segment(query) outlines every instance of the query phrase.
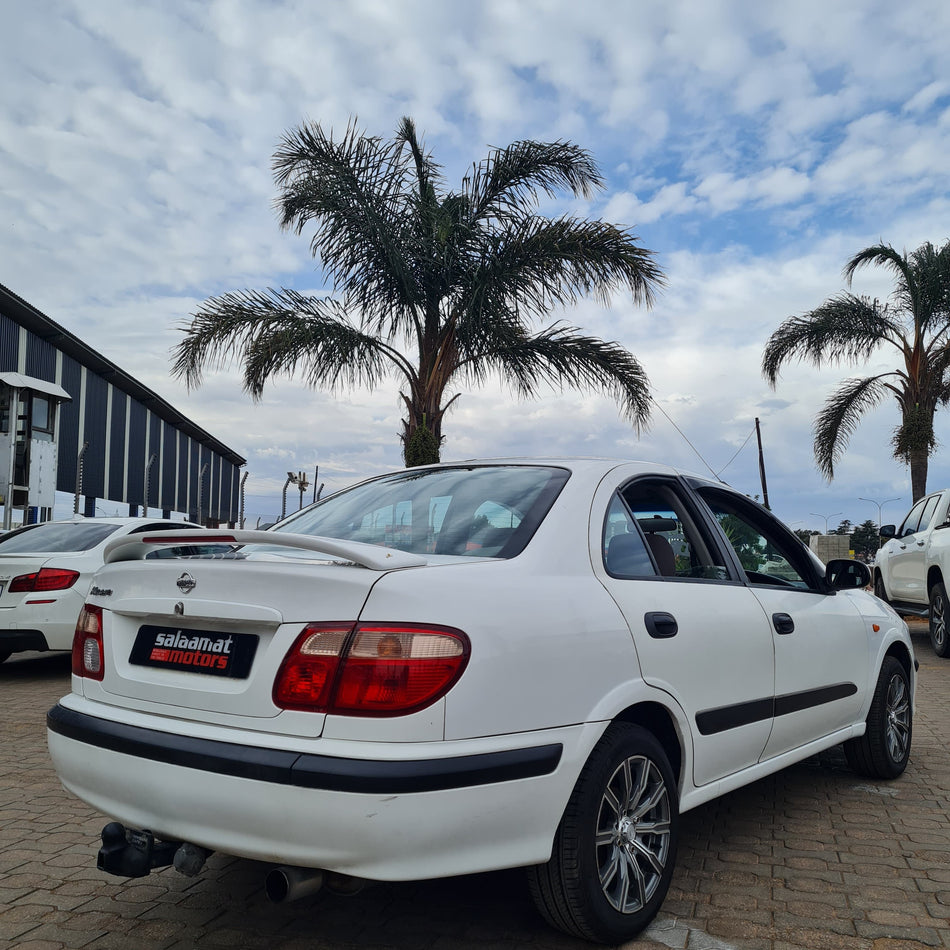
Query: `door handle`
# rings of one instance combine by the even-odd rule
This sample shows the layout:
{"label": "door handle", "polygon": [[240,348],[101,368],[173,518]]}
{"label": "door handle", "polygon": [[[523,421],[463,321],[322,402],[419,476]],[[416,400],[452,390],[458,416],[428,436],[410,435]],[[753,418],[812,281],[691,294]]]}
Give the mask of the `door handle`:
{"label": "door handle", "polygon": [[777,634],[782,635],[787,635],[793,633],[795,628],[794,622],[791,616],[786,613],[777,612],[772,615],[773,626]]}
{"label": "door handle", "polygon": [[658,639],[665,639],[674,637],[678,631],[678,624],[673,615],[666,612],[649,612],[644,615],[644,622],[648,633],[651,638]]}

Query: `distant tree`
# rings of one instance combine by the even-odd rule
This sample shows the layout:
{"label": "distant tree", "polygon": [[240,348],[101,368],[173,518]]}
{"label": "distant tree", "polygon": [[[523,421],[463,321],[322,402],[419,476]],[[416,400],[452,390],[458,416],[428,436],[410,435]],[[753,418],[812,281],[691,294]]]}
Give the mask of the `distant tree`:
{"label": "distant tree", "polygon": [[837,535],[851,535],[853,528],[852,523],[847,519],[843,519],[833,533]]}
{"label": "distant tree", "polygon": [[306,123],[284,135],[273,160],[281,227],[300,233],[312,226],[311,248],[334,294],[319,299],[290,289],[234,292],[205,300],[175,348],[174,373],[196,387],[205,368],[243,363],[244,389],[259,400],[268,379],[299,373],[312,388],[378,387],[388,375],[398,378],[404,411],[401,436],[406,465],[439,461],[444,415],[463,390],[496,375],[522,397],[536,396],[543,384],[604,392],[619,402],[622,411],[638,428],[648,420],[650,407],[648,378],[636,358],[616,342],[605,342],[558,321],[533,330],[532,325],[591,293],[606,303],[615,291],[628,290],[636,303],[649,305],[664,279],[649,250],[643,249],[629,230],[599,220],[542,216],[537,210],[539,198],[565,191],[586,199],[605,184],[591,154],[569,142],[517,141],[473,165],[457,191],[446,191],[441,170],[419,140],[413,120],[404,117],[392,142],[360,133],[352,122],[339,140],[316,123]]}
{"label": "distant tree", "polygon": [[821,532],[807,529],[794,529],[794,533],[804,544],[809,545],[811,536],[817,534],[821,535]]}
{"label": "distant tree", "polygon": [[879,548],[879,530],[877,524],[871,520],[867,520],[863,523],[855,527],[852,536],[852,547],[857,557],[872,557]]}
{"label": "distant tree", "polygon": [[845,380],[824,404],[814,422],[814,453],[819,470],[830,480],[856,426],[864,414],[890,395],[896,400],[901,416],[891,440],[894,457],[909,465],[914,502],[926,493],[928,462],[937,444],[934,432],[934,413],[950,399],[950,240],[938,249],[928,242],[909,254],[900,254],[889,245],[880,244],[863,249],[845,265],[844,276],[849,288],[855,271],[872,263],[890,270],[897,281],[889,304],[845,292],[829,299],[818,308],[783,322],[766,343],[762,367],[766,379],[775,388],[781,367],[792,359],[811,361],[816,366],[844,363],[868,364],[880,348],[895,350],[900,363],[894,370]]}

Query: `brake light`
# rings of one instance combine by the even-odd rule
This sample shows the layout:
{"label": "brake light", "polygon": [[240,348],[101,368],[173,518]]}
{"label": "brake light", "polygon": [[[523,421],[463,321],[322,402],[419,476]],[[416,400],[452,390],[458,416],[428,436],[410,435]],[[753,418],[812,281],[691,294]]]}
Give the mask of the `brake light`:
{"label": "brake light", "polygon": [[469,639],[461,630],[433,625],[373,624],[311,624],[299,636],[278,671],[273,692],[274,703],[281,708],[361,716],[393,716],[418,711],[443,697],[463,673],[470,653]]}
{"label": "brake light", "polygon": [[[189,535],[179,535],[166,532],[142,537],[141,542],[145,544],[193,544],[210,544],[237,543],[233,535],[227,534],[212,534],[197,528]],[[196,538],[194,532],[200,533],[202,538]]]}
{"label": "brake light", "polygon": [[38,571],[16,577],[11,581],[8,590],[13,593],[20,592],[26,593],[33,592],[42,592],[67,589],[74,585],[79,577],[79,572],[72,570],[44,567]]}
{"label": "brake light", "polygon": [[85,605],[79,615],[72,645],[72,673],[77,676],[102,681],[104,676],[104,655],[102,631],[102,608],[91,605]]}

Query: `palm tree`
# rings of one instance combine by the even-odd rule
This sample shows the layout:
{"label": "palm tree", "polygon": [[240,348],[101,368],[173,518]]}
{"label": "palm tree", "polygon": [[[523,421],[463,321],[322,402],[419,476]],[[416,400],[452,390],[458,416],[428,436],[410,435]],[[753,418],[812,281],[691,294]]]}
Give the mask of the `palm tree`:
{"label": "palm tree", "polygon": [[664,275],[629,230],[596,220],[541,216],[536,209],[541,193],[551,198],[563,190],[588,199],[604,182],[589,153],[570,143],[522,141],[492,151],[466,175],[458,192],[445,192],[441,169],[419,142],[412,119],[404,118],[391,142],[361,134],[352,121],[338,141],[315,123],[306,123],[283,136],[273,160],[281,227],[299,234],[312,225],[311,250],[332,287],[332,295],[318,299],[289,289],[233,292],[206,300],[183,330],[186,337],[174,348],[174,373],[196,387],[205,368],[242,362],[244,389],[259,400],[270,377],[298,373],[314,388],[376,387],[384,377],[396,376],[405,410],[402,435],[406,465],[438,461],[444,415],[465,388],[496,374],[522,397],[535,396],[541,384],[602,391],[619,401],[622,411],[639,429],[649,417],[649,382],[638,360],[618,344],[587,336],[576,327],[553,321],[532,333],[531,323],[591,293],[606,303],[616,290],[629,289],[635,302],[650,305]]}
{"label": "palm tree", "polygon": [[824,363],[867,363],[880,348],[894,348],[900,361],[895,369],[874,375],[847,379],[833,392],[817,415],[814,426],[814,452],[818,468],[829,479],[862,415],[890,395],[897,401],[901,419],[892,436],[893,457],[909,465],[914,502],[925,494],[929,459],[936,446],[934,420],[936,410],[950,402],[950,240],[938,249],[928,242],[909,254],[900,254],[890,245],[879,244],[861,250],[846,265],[843,272],[849,288],[855,271],[871,263],[891,270],[897,282],[889,304],[848,292],[832,297],[815,310],[785,320],[767,341],[762,366],[765,377],[775,388],[781,366],[793,358],[808,360],[819,367]]}

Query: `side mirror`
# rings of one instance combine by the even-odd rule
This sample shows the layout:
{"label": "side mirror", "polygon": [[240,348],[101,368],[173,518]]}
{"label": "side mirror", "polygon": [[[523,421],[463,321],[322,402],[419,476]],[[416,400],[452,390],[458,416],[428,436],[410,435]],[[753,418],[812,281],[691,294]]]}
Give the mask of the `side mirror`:
{"label": "side mirror", "polygon": [[897,536],[897,532],[896,525],[892,524],[888,524],[880,526],[879,535],[882,540],[887,539],[891,539]]}
{"label": "side mirror", "polygon": [[827,562],[825,579],[833,590],[844,590],[864,588],[870,585],[872,579],[870,569],[864,564],[858,561],[846,559],[834,559]]}

